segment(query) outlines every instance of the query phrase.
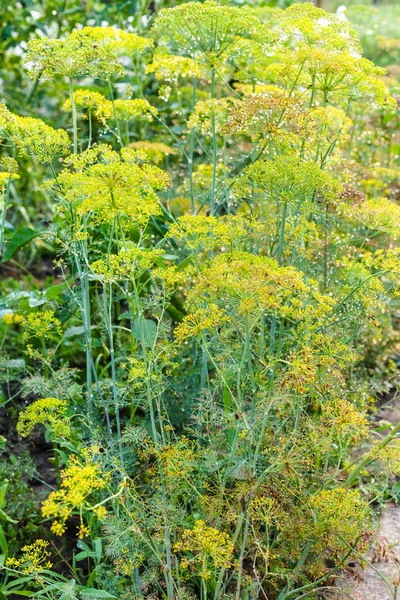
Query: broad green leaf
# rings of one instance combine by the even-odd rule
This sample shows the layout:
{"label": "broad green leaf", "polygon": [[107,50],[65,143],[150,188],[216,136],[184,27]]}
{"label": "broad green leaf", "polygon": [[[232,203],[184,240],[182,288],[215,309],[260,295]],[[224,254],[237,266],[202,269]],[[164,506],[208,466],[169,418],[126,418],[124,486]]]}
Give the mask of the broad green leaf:
{"label": "broad green leaf", "polygon": [[117,599],[117,597],[103,590],[99,590],[94,588],[86,588],[82,589],[81,587],[80,592],[81,596],[85,597],[89,597],[97,599],[98,598],[104,598]]}
{"label": "broad green leaf", "polygon": [[28,227],[22,227],[24,228],[17,229],[9,241],[5,252],[3,257],[2,262],[5,262],[9,260],[24,246],[41,233]]}
{"label": "broad green leaf", "polygon": [[5,520],[10,523],[17,523],[19,522],[15,520],[10,517],[1,509],[0,510],[0,519]]}
{"label": "broad green leaf", "polygon": [[146,346],[152,346],[156,337],[157,333],[157,326],[155,322],[148,319],[139,318],[132,324],[132,334],[136,340],[141,342],[143,341]]}

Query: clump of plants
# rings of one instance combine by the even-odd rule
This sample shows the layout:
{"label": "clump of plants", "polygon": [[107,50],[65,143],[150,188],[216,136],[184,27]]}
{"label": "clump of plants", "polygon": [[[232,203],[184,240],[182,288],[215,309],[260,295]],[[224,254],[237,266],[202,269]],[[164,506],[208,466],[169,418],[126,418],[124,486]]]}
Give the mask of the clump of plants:
{"label": "clump of plants", "polygon": [[[20,443],[44,441],[55,477],[41,506],[42,534],[9,554],[3,528],[0,537],[3,552],[0,595],[60,599],[105,598],[188,600],[282,600],[319,597],[352,560],[362,562],[371,537],[372,505],[384,497],[390,476],[400,473],[399,426],[376,426],[374,418],[378,396],[393,387],[397,372],[400,253],[396,242],[399,222],[396,140],[383,130],[397,115],[397,103],[385,84],[385,70],[363,57],[358,35],[350,24],[307,3],[266,11],[207,0],[158,10],[148,30],[87,25],[61,37],[31,37],[24,54],[25,68],[42,100],[39,112],[27,115],[0,105],[0,132],[2,137],[0,250],[5,265],[17,267],[29,254],[28,271],[2,282],[0,365],[5,409],[12,417]],[[45,114],[52,97],[65,128]],[[35,204],[18,211],[25,190],[34,190]],[[49,263],[54,273],[44,279],[34,267]],[[20,214],[30,214],[29,225],[20,222]],[[365,143],[365,130],[378,144]],[[6,504],[0,517],[9,520]]]}

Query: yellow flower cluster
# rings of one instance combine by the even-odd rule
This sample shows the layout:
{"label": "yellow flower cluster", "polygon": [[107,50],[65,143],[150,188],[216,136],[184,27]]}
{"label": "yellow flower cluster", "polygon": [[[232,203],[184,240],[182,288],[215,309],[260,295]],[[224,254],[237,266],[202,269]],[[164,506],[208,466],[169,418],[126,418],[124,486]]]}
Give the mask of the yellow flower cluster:
{"label": "yellow flower cluster", "polygon": [[189,57],[171,55],[164,49],[157,49],[150,64],[146,68],[146,74],[154,73],[155,78],[158,80],[163,80],[172,83],[177,83],[179,79],[190,78],[199,78],[203,76],[203,71],[200,65]]}
{"label": "yellow flower cluster", "polygon": [[[88,500],[92,494],[105,488],[106,482],[98,465],[94,463],[89,450],[84,451],[82,459],[74,455],[69,458],[70,465],[61,473],[61,485],[59,490],[51,492],[47,499],[42,503],[42,513],[43,517],[57,519],[52,522],[51,531],[57,535],[61,536],[64,532],[67,519],[76,511],[81,515],[83,510],[92,510]],[[79,530],[80,535],[83,532]]]}
{"label": "yellow flower cluster", "polygon": [[127,576],[131,576],[134,570],[142,565],[145,559],[145,555],[143,553],[137,552],[128,555],[130,549],[126,548],[126,552],[124,552],[124,556],[119,558],[114,561],[114,566],[117,573]]}
{"label": "yellow flower cluster", "polygon": [[190,552],[192,557],[181,560],[181,566],[185,569],[189,568],[193,570],[206,581],[211,578],[210,563],[215,568],[228,568],[232,566],[232,561],[234,545],[229,535],[212,527],[208,527],[203,520],[197,520],[193,529],[184,531],[181,540],[175,544],[174,549],[177,552]]}
{"label": "yellow flower cluster", "polygon": [[253,498],[250,503],[249,510],[249,517],[254,521],[260,521],[267,525],[271,525],[272,522],[277,511],[277,504],[276,500],[266,495],[260,495]]}
{"label": "yellow flower cluster", "polygon": [[75,31],[64,40],[44,38],[32,40],[28,44],[28,51],[26,55],[26,62],[31,76],[35,79],[40,76],[44,79],[53,79],[56,74],[64,75],[70,78],[87,75],[100,78],[110,78],[111,76],[123,74],[123,69],[118,60],[120,56],[131,55],[136,52],[141,52],[153,46],[153,41],[112,27],[85,27]]}
{"label": "yellow flower cluster", "polygon": [[178,285],[182,284],[187,278],[186,270],[181,270],[175,265],[161,268],[152,269],[152,276],[157,279],[161,280],[165,287],[169,289],[174,289]]}
{"label": "yellow flower cluster", "polygon": [[176,339],[180,342],[184,341],[186,339],[199,335],[208,330],[213,330],[219,327],[229,319],[225,312],[220,308],[214,304],[208,304],[207,308],[200,308],[193,312],[185,316],[181,323],[175,328],[174,333]]}
{"label": "yellow flower cluster", "polygon": [[144,141],[132,142],[129,146],[135,150],[136,150],[145,152],[149,159],[153,161],[155,164],[159,164],[164,158],[164,157],[176,154],[176,150],[161,142],[153,142],[146,140],[142,140]]}
{"label": "yellow flower cluster", "polygon": [[11,326],[9,325],[15,324],[17,325],[22,323],[24,321],[24,317],[21,315],[16,313],[10,312],[8,313],[7,313],[3,316],[3,320],[5,324]]}
{"label": "yellow flower cluster", "polygon": [[191,471],[196,467],[197,455],[195,446],[195,442],[184,436],[175,442],[162,447],[157,452],[157,457],[160,463],[162,469],[163,475],[171,480],[172,485],[176,484],[179,479],[186,479]]}
{"label": "yellow flower cluster", "polygon": [[143,118],[149,121],[153,121],[153,115],[158,115],[158,110],[145,99],[115,99],[114,104],[117,118],[127,121],[137,118]]}
{"label": "yellow flower cluster", "polygon": [[32,312],[27,314],[23,322],[24,332],[22,337],[26,340],[32,337],[43,338],[62,335],[61,321],[55,316],[54,311],[48,310],[41,312]]}
{"label": "yellow flower cluster", "polygon": [[299,204],[304,201],[321,198],[333,202],[337,200],[342,188],[340,182],[335,179],[324,171],[314,162],[303,162],[294,156],[279,156],[272,160],[259,160],[248,167],[243,176],[239,178],[236,189],[241,190],[243,185],[253,181],[269,198],[277,201]]}
{"label": "yellow flower cluster", "polygon": [[[87,119],[88,115],[92,116],[105,126],[107,121],[113,116],[113,107],[111,102],[100,93],[87,89],[79,89],[74,92],[74,99],[77,110],[85,111],[82,118]],[[72,108],[72,103],[70,98],[68,98],[62,108],[64,111],[71,112]]]}
{"label": "yellow flower cluster", "polygon": [[231,100],[231,104],[228,108],[228,116],[224,125],[223,123],[220,132],[225,135],[235,134],[233,133],[250,134],[254,139],[262,134],[268,136],[277,137],[285,134],[292,123],[292,121],[299,118],[301,104],[298,99],[291,97],[278,96],[274,93],[259,93],[248,93],[244,98]]}
{"label": "yellow flower cluster", "polygon": [[231,98],[222,98],[220,99],[215,99],[201,100],[197,102],[187,124],[187,129],[197,129],[204,135],[211,135],[214,127],[215,133],[221,133],[227,121],[229,113],[229,108],[232,103]]}
{"label": "yellow flower cluster", "polygon": [[355,53],[360,52],[361,48],[356,31],[345,21],[339,20],[336,15],[328,13],[310,3],[295,4],[282,11],[273,12],[269,24],[277,29],[285,46],[291,49],[296,49],[301,46],[321,48],[333,52],[343,50],[351,50]]}
{"label": "yellow flower cluster", "polygon": [[203,3],[191,2],[183,3],[175,7],[160,10],[154,24],[153,29],[156,33],[169,37],[173,47],[190,55],[193,59],[202,61],[208,66],[216,66],[237,55],[242,58],[250,56],[256,47],[257,40],[261,40],[267,45],[275,37],[273,31],[265,26],[257,17],[254,10],[248,6],[235,7],[221,5],[213,0],[207,0]]}
{"label": "yellow flower cluster", "polygon": [[255,238],[259,239],[264,227],[262,223],[256,219],[243,217],[239,215],[227,215],[220,217],[187,214],[178,218],[176,222],[172,224],[169,230],[169,237],[174,239],[183,241],[190,250],[211,250],[217,247],[225,247],[230,249],[235,246],[243,244],[248,239]]}
{"label": "yellow flower cluster", "polygon": [[[0,160],[0,192],[3,192],[6,187],[12,179],[18,179],[19,175],[15,172],[18,170],[18,164],[13,158],[9,157],[2,157]],[[2,202],[0,199],[0,206]]]}
{"label": "yellow flower cluster", "polygon": [[356,442],[363,438],[367,437],[369,429],[368,422],[365,412],[361,412],[352,404],[348,400],[341,399],[336,403],[329,403],[322,406],[323,419],[329,426],[333,427],[335,434],[345,437],[350,437],[353,442]]}
{"label": "yellow flower cluster", "polygon": [[220,303],[224,306],[236,304],[239,313],[271,314],[295,321],[307,320],[311,326],[311,320],[325,316],[330,313],[336,302],[329,296],[321,295],[314,283],[304,281],[303,274],[292,267],[285,267],[279,266],[276,260],[259,255],[255,255],[245,252],[234,252],[227,254],[222,254],[211,259],[207,265],[202,268],[188,296],[189,304],[202,302],[206,299],[213,303]]}
{"label": "yellow flower cluster", "polygon": [[91,264],[91,268],[94,273],[100,276],[106,281],[120,280],[126,278],[137,277],[152,266],[157,259],[163,254],[163,251],[158,249],[147,249],[136,247],[121,250],[118,255],[112,254]]}
{"label": "yellow flower cluster", "polygon": [[42,398],[34,402],[20,413],[17,424],[17,431],[21,436],[26,437],[34,428],[38,424],[48,425],[52,431],[55,438],[68,438],[71,432],[68,420],[66,417],[68,406],[65,401],[55,398]]}
{"label": "yellow flower cluster", "polygon": [[302,137],[307,140],[306,145],[310,152],[315,152],[316,148],[319,148],[319,153],[323,160],[329,150],[333,145],[337,146],[346,140],[348,132],[353,124],[350,118],[347,117],[343,110],[332,106],[314,108],[302,116],[301,129]]}
{"label": "yellow flower cluster", "polygon": [[95,221],[112,223],[117,217],[129,219],[141,227],[146,225],[151,215],[162,214],[158,201],[156,190],[165,189],[169,182],[169,176],[156,166],[148,164],[138,164],[148,157],[128,148],[121,149],[121,155],[105,145],[87,150],[69,163],[78,171],[72,172],[68,169],[63,170],[59,176],[58,183],[61,191],[67,201],[77,205],[77,212],[81,215],[91,213]]}
{"label": "yellow flower cluster", "polygon": [[39,573],[44,570],[51,569],[53,565],[49,560],[50,554],[48,550],[49,542],[42,539],[37,539],[33,544],[22,546],[22,557],[20,558],[11,557],[6,560],[6,567],[22,572],[25,575],[31,575]]}
{"label": "yellow flower cluster", "polygon": [[34,155],[39,162],[43,163],[50,162],[53,158],[66,155],[70,150],[70,140],[67,132],[62,129],[54,129],[39,119],[28,117],[22,117],[12,113],[12,117],[8,122],[7,127],[3,135],[7,136],[17,149],[21,155],[25,154]]}
{"label": "yellow flower cluster", "polygon": [[371,449],[370,454],[374,460],[378,460],[384,464],[389,472],[397,476],[400,475],[400,439],[393,439],[389,444],[382,446],[378,443],[375,447]]}
{"label": "yellow flower cluster", "polygon": [[400,232],[400,206],[386,198],[368,199],[354,209],[354,213],[355,217],[365,224],[368,228],[389,234],[392,238],[397,238]]}
{"label": "yellow flower cluster", "polygon": [[332,544],[334,548],[340,546],[340,541],[338,545],[338,536],[343,537],[349,544],[353,545],[360,533],[360,524],[364,524],[368,521],[369,513],[368,503],[362,499],[360,492],[357,490],[351,490],[343,487],[339,487],[331,490],[322,490],[311,497],[310,502],[312,508],[315,514],[315,519],[314,524],[315,532],[322,544]]}

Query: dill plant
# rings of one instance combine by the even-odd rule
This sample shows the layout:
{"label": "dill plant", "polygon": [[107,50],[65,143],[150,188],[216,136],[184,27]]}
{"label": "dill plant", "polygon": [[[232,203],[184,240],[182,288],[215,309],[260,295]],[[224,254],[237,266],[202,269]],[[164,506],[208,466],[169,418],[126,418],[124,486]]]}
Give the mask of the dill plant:
{"label": "dill plant", "polygon": [[[399,341],[393,323],[399,295],[400,255],[396,245],[398,156],[390,151],[391,137],[382,133],[386,116],[396,114],[396,105],[382,79],[385,71],[362,56],[358,36],[348,24],[307,3],[267,12],[208,1],[161,9],[148,32],[140,35],[112,27],[83,27],[61,38],[30,40],[26,57],[26,73],[62,95],[58,109],[70,121],[57,130],[34,116],[21,116],[0,105],[0,128],[5,143],[0,186],[3,196],[0,250],[13,244],[4,226],[17,163],[31,160],[37,171],[50,225],[40,238],[54,256],[59,284],[24,293],[5,287],[1,348],[3,364],[24,357],[20,372],[0,371],[10,406],[22,392],[29,403],[18,416],[17,431],[25,437],[42,425],[54,447],[57,486],[42,504],[42,515],[49,523],[49,540],[63,563],[52,567],[47,540],[37,539],[6,560],[1,593],[34,593],[36,598],[165,598],[169,600],[286,599],[316,595],[367,548],[373,500],[383,500],[389,474],[399,472],[397,425],[386,435],[374,427],[374,406],[379,393],[389,386]],[[360,133],[366,125],[372,129],[378,122],[376,135],[387,141],[371,154]]]}

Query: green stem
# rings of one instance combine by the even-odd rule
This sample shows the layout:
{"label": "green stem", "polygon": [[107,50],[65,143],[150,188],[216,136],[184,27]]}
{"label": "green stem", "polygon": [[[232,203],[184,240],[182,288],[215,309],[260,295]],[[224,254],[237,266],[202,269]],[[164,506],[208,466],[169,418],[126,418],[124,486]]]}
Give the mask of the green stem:
{"label": "green stem", "polygon": [[[215,117],[213,114],[211,123],[212,127],[212,179],[211,190],[210,213],[212,217],[215,212],[215,200],[216,182],[217,160],[217,142],[215,121]],[[211,77],[211,99],[214,99],[215,95],[215,69],[213,66]]]}
{"label": "green stem", "polygon": [[69,80],[69,88],[71,104],[72,113],[73,135],[73,150],[74,154],[78,154],[78,144],[77,121],[77,113],[75,99],[74,97],[73,82],[71,77]]}

